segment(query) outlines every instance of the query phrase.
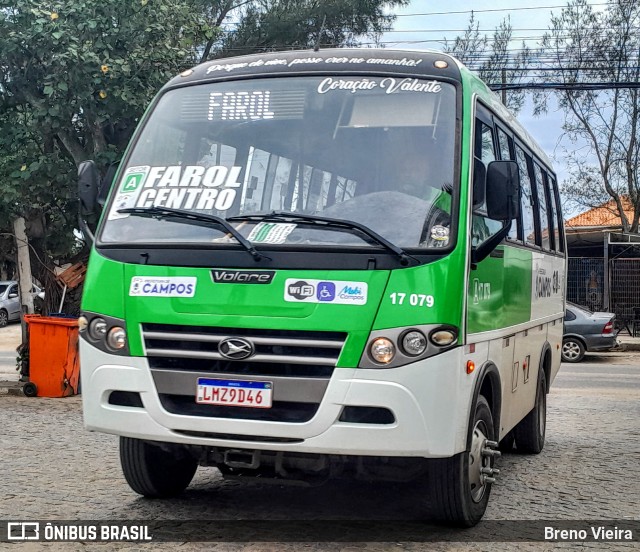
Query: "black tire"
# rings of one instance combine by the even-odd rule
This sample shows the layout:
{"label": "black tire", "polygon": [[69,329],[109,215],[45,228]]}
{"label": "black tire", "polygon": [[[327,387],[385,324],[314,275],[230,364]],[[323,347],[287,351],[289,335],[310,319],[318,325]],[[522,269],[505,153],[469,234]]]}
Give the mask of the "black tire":
{"label": "black tire", "polygon": [[8,322],[8,313],[5,309],[0,309],[0,327],[4,327],[7,326]]}
{"label": "black tire", "polygon": [[433,460],[429,468],[428,477],[431,517],[435,520],[462,527],[472,527],[480,521],[486,509],[491,489],[491,483],[483,483],[479,486],[475,481],[479,479],[469,474],[476,466],[479,474],[480,467],[493,467],[493,458],[479,454],[486,440],[494,440],[494,430],[492,414],[488,403],[484,396],[480,395],[476,403],[474,417],[468,432],[467,451],[450,458],[438,459]]}
{"label": "black tire", "polygon": [[37,386],[32,382],[27,382],[23,387],[22,389],[23,393],[26,397],[33,397],[37,396]]}
{"label": "black tire", "polygon": [[149,498],[166,498],[176,496],[186,489],[195,474],[198,464],[197,460],[191,456],[181,447],[165,443],[155,444],[134,438],[120,437],[120,457],[122,469],[126,480],[130,487],[137,493]]}
{"label": "black tire", "polygon": [[545,441],[546,425],[546,378],[544,370],[540,367],[538,378],[535,403],[533,410],[513,429],[518,452],[533,454],[538,454],[543,450]]}
{"label": "black tire", "polygon": [[513,431],[510,431],[499,443],[499,450],[503,453],[508,453],[512,452],[515,444],[515,439]]}
{"label": "black tire", "polygon": [[578,339],[569,337],[563,339],[563,343],[561,353],[562,361],[574,363],[579,362],[584,358],[585,352],[585,345]]}

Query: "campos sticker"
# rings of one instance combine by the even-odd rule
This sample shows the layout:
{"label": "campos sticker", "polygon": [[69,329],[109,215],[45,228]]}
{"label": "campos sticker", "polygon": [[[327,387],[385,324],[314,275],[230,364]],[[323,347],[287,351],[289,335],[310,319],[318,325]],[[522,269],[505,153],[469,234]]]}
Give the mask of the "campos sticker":
{"label": "campos sticker", "polygon": [[285,283],[284,297],[285,301],[294,302],[324,303],[362,305],[366,304],[367,300],[367,283],[363,282],[338,281],[287,279]]}
{"label": "campos sticker", "polygon": [[134,207],[139,208],[163,207],[187,210],[212,210],[225,211],[232,206],[236,198],[237,190],[242,184],[239,179],[242,168],[238,166],[229,167],[219,166],[208,167],[196,165],[190,166],[146,166],[129,168],[125,173],[109,216],[110,220],[129,216],[116,212],[121,209]]}
{"label": "campos sticker", "polygon": [[132,296],[163,297],[193,297],[196,291],[197,277],[132,277],[129,295]]}

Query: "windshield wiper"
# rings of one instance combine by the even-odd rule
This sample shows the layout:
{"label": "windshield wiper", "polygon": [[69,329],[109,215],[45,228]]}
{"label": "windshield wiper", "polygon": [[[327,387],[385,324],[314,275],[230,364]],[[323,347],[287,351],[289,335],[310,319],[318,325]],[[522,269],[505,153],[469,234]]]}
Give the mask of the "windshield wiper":
{"label": "windshield wiper", "polygon": [[224,219],[218,216],[192,212],[163,207],[152,207],[148,208],[126,208],[118,210],[118,213],[158,219],[159,220],[177,221],[188,224],[207,227],[218,226],[222,228],[237,240],[241,244],[243,248],[253,256],[255,261],[259,261],[263,258],[269,260],[270,258],[256,250],[250,242],[245,238],[230,224]]}
{"label": "windshield wiper", "polygon": [[298,222],[327,227],[344,229],[352,232],[356,230],[364,234],[376,243],[394,254],[400,258],[403,265],[409,264],[409,259],[419,263],[417,259],[406,253],[403,249],[389,241],[368,227],[360,223],[353,221],[341,219],[336,219],[314,215],[301,214],[286,212],[272,211],[271,213],[263,214],[249,214],[230,217],[225,220],[230,221],[280,222],[284,221],[293,223]]}

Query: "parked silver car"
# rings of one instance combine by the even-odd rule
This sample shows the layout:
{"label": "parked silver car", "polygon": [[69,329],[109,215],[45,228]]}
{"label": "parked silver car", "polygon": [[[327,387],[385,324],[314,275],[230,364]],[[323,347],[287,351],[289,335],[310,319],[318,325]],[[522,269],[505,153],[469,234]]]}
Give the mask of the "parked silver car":
{"label": "parked silver car", "polygon": [[20,318],[21,310],[19,295],[18,282],[14,281],[0,281],[0,327],[6,326],[9,321],[18,319]]}
{"label": "parked silver car", "polygon": [[[0,281],[0,327],[6,326],[9,321],[20,319],[21,311],[21,303],[19,297],[19,286],[18,282],[14,280],[8,281]],[[31,292],[35,300],[36,296],[43,300],[45,295],[41,288],[33,284]]]}
{"label": "parked silver car", "polygon": [[562,360],[566,362],[578,362],[582,360],[586,352],[609,350],[616,345],[617,332],[614,328],[615,314],[604,312],[591,312],[580,306],[571,303],[567,303],[564,321],[564,330],[562,352]]}

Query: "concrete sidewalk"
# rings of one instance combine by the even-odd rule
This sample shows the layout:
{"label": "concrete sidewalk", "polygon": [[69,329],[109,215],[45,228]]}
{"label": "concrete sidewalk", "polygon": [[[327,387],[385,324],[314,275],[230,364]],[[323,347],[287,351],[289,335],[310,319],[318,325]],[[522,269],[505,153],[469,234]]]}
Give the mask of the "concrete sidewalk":
{"label": "concrete sidewalk", "polygon": [[7,326],[0,329],[0,381],[6,381],[17,382],[19,378],[19,374],[16,369],[17,347],[22,343],[21,327],[20,323],[11,323]]}

